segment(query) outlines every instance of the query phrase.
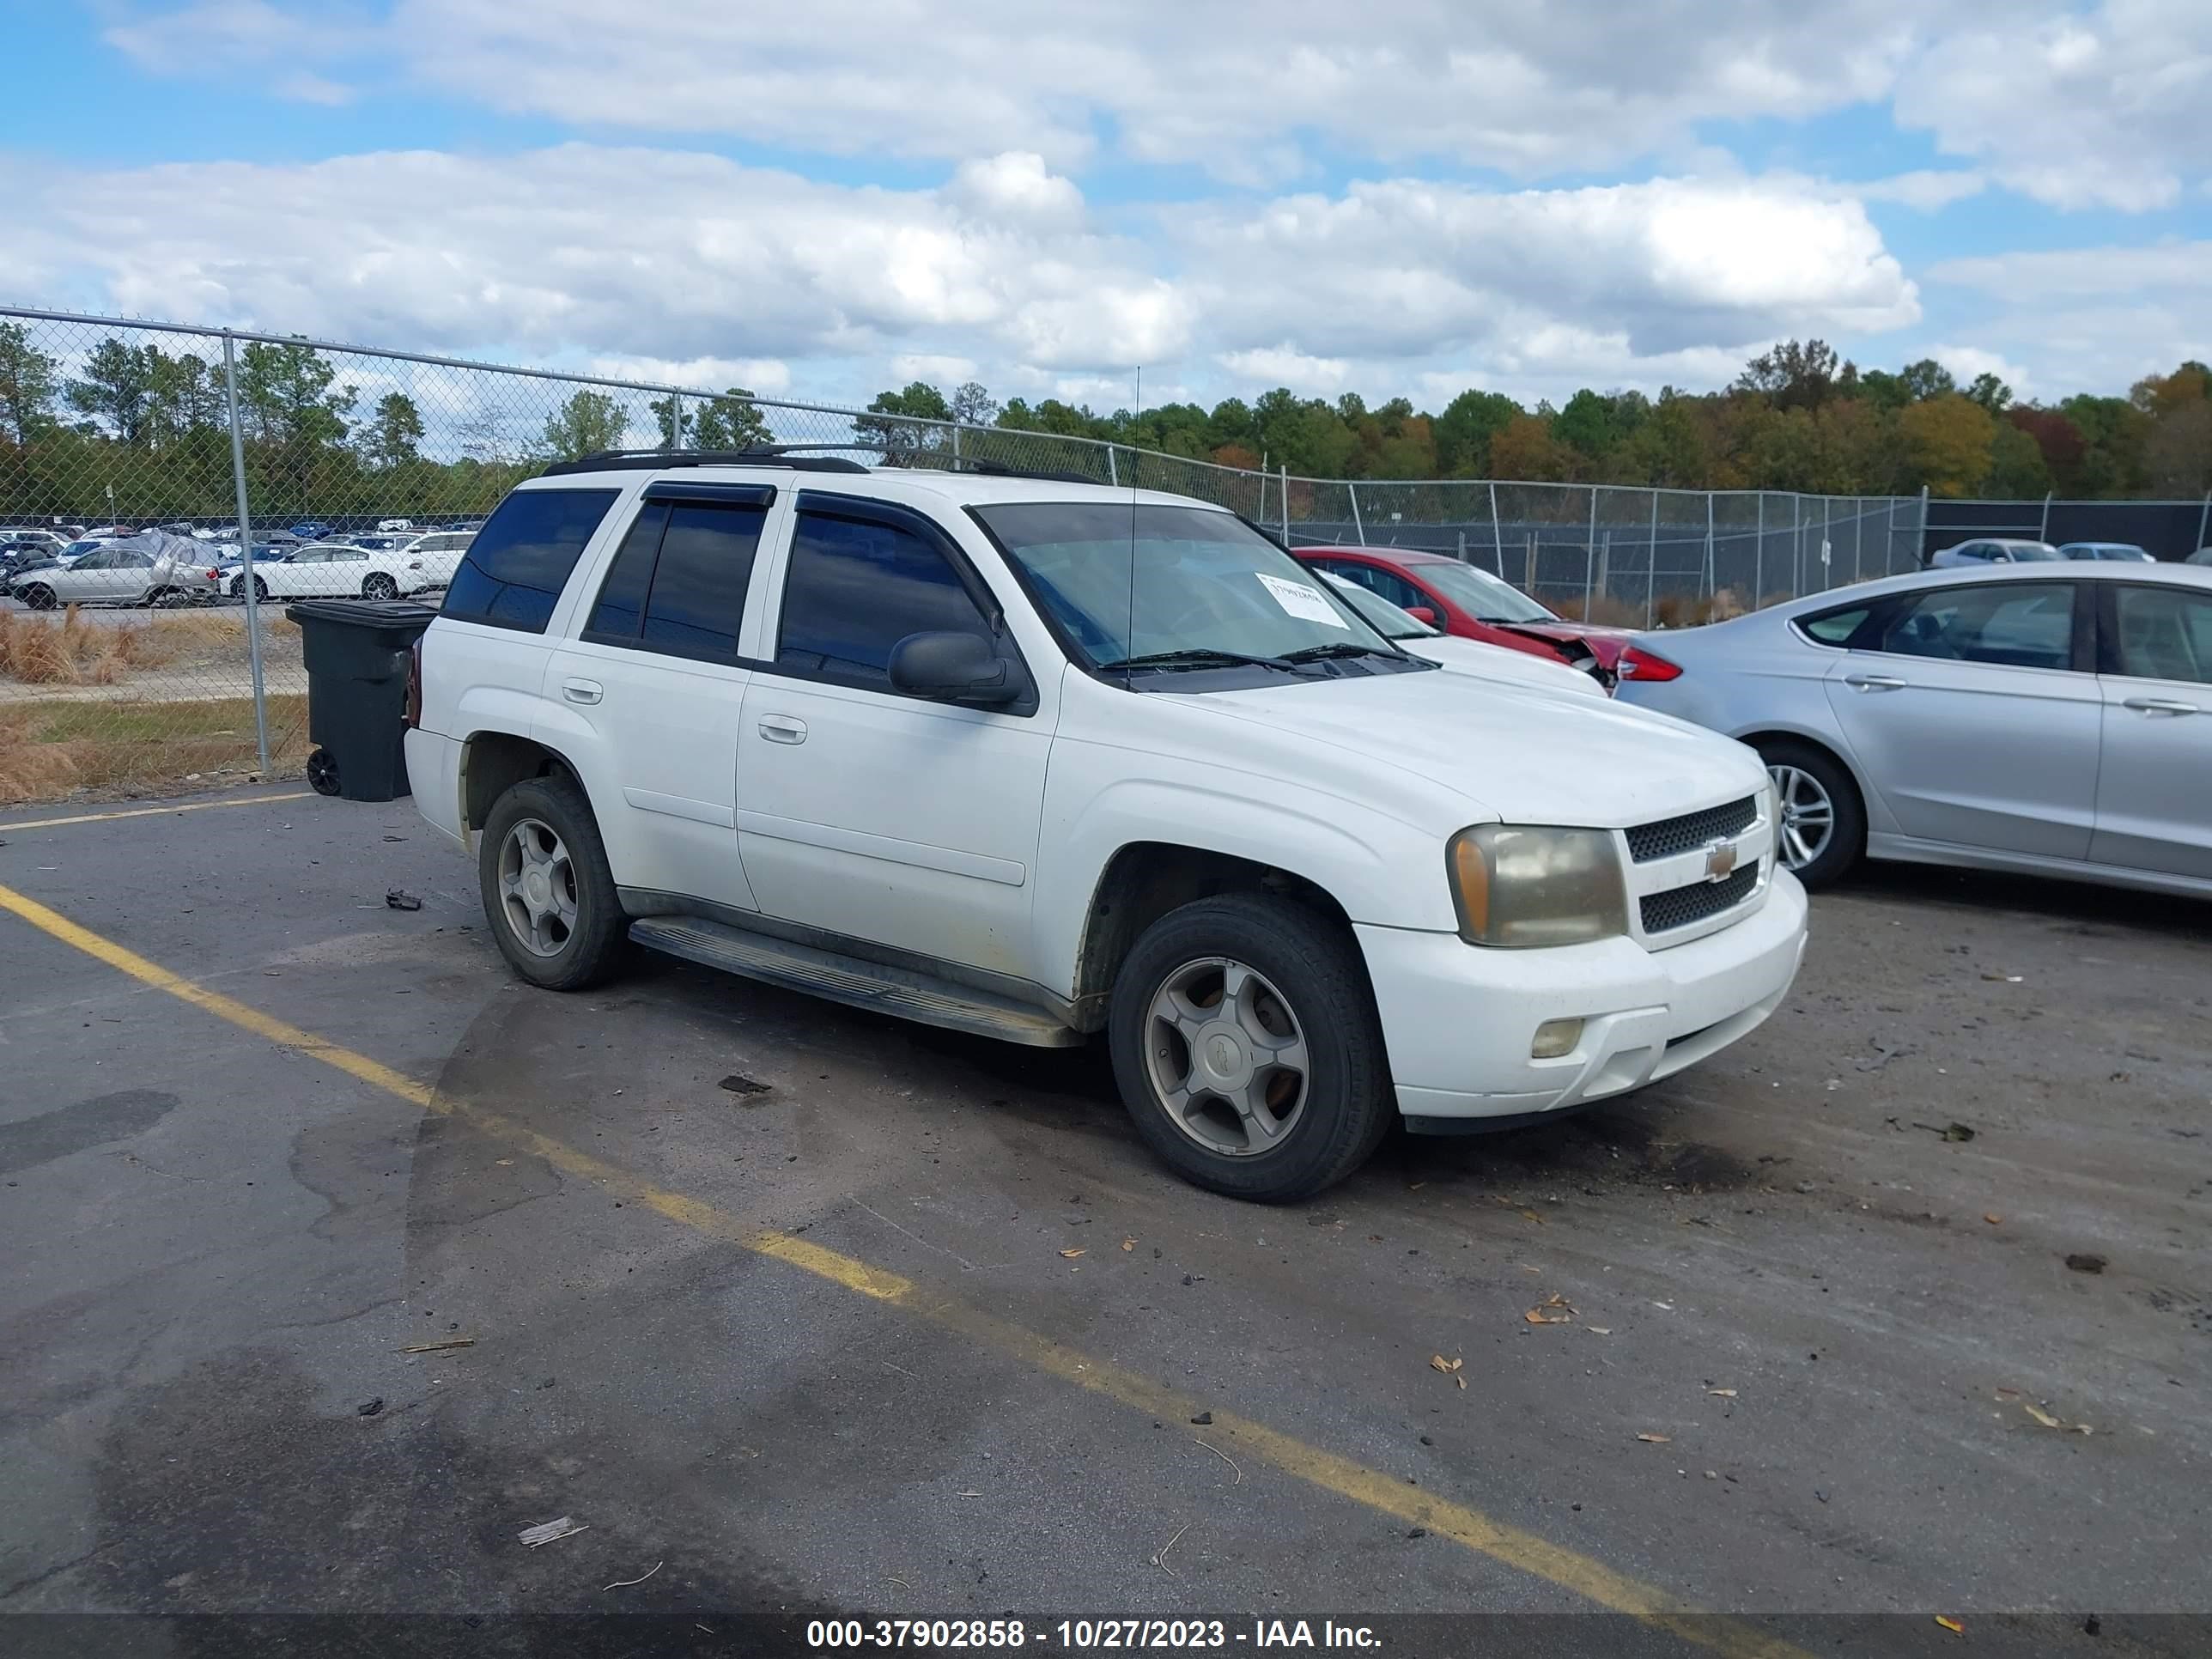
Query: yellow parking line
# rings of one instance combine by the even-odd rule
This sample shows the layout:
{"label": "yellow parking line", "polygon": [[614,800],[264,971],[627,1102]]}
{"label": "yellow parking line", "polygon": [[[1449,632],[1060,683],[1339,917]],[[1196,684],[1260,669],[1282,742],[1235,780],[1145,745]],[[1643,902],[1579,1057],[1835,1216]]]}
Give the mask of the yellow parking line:
{"label": "yellow parking line", "polygon": [[283,793],[96,813],[0,824],[0,834],[13,830],[33,830],[222,808],[239,807],[304,799],[312,792],[297,791]]}
{"label": "yellow parking line", "polygon": [[[274,1044],[295,1050],[419,1108],[463,1121],[579,1178],[591,1180],[689,1230],[773,1259],[874,1300],[893,1305],[1053,1376],[1162,1420],[1194,1416],[1207,1402],[988,1313],[938,1294],[914,1280],[789,1233],[754,1228],[703,1200],[654,1185],[614,1164],[500,1114],[440,1097],[434,1088],[171,971],[6,886],[0,886],[0,907],[66,945]],[[1381,1514],[1423,1527],[1474,1552],[1732,1659],[1810,1659],[1802,1650],[1739,1620],[1705,1613],[1574,1551],[1245,1418],[1212,1406],[1212,1432],[1225,1445],[1281,1472]]]}

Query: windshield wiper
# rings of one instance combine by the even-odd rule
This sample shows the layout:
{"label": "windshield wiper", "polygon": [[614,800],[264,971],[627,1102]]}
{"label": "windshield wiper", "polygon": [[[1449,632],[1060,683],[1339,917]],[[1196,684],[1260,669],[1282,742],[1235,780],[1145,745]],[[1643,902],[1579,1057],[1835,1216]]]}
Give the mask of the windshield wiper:
{"label": "windshield wiper", "polygon": [[1400,659],[1407,654],[1401,650],[1349,641],[1332,641],[1305,647],[1285,653],[1280,660],[1294,664],[1352,658],[1375,657]]}
{"label": "windshield wiper", "polygon": [[1296,673],[1299,669],[1292,658],[1254,655],[1207,647],[1194,647],[1155,653],[1110,661],[1100,665],[1103,672],[1141,668],[1170,670],[1231,665],[1254,665]]}

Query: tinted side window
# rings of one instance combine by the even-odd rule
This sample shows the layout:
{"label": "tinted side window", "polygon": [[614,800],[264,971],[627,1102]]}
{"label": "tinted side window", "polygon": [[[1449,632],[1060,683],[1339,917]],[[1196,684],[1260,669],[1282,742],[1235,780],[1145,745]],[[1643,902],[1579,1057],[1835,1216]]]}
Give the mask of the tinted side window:
{"label": "tinted side window", "polygon": [[645,603],[670,509],[665,503],[647,503],[633,522],[605,577],[585,630],[585,637],[612,643],[630,643],[637,637]]}
{"label": "tinted side window", "polygon": [[1850,637],[1864,623],[1871,611],[1871,606],[1859,605],[1847,609],[1831,611],[1803,621],[1800,625],[1802,631],[1816,642],[1826,645],[1840,647],[1847,643]]}
{"label": "tinted side window", "polygon": [[532,489],[511,492],[478,533],[449,585],[442,612],[451,618],[543,633],[576,561],[619,493],[612,489]]}
{"label": "tinted side window", "polygon": [[2131,586],[2121,587],[2115,596],[2118,631],[2118,672],[2123,675],[2198,684],[2212,684],[2212,598],[2177,589]]}
{"label": "tinted side window", "polygon": [[780,667],[869,689],[889,690],[887,663],[894,645],[910,634],[928,631],[988,632],[988,625],[944,555],[921,537],[898,528],[802,512],[798,517],[785,585],[776,662]]}
{"label": "tinted side window", "polygon": [[680,503],[673,506],[661,544],[647,605],[641,639],[647,647],[709,660],[735,661],[738,653],[738,634],[765,512],[763,508]]}
{"label": "tinted side window", "polygon": [[1875,648],[1899,654],[2015,666],[2065,670],[2071,665],[2075,587],[2071,582],[2009,583],[1996,586],[1939,588],[1922,595],[1888,622]]}

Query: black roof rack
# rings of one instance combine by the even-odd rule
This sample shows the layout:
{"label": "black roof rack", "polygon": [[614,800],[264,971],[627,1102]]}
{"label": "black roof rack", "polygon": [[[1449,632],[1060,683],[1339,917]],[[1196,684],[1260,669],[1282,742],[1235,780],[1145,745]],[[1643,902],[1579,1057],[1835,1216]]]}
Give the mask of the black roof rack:
{"label": "black roof rack", "polygon": [[538,476],[552,477],[605,471],[670,469],[712,465],[778,466],[797,471],[866,474],[870,469],[860,463],[837,457],[799,455],[793,451],[836,447],[826,445],[769,446],[737,451],[697,450],[624,450],[604,452],[548,465]]}
{"label": "black roof rack", "polygon": [[963,459],[960,469],[983,476],[1012,477],[1042,481],[1103,486],[1103,482],[1088,475],[1066,470],[1026,468],[992,460]]}

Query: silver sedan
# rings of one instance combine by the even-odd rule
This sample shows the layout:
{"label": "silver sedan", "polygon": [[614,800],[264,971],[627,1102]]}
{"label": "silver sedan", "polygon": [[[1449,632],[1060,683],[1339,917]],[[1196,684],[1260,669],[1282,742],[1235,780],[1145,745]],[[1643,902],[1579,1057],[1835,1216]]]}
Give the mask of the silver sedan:
{"label": "silver sedan", "polygon": [[2212,568],[2069,562],[1929,571],[1854,586],[1701,628],[1639,635],[1623,653],[1617,697],[1741,738],[1765,756],[1778,795],[1783,860],[1810,886],[1833,881],[1863,856],[2051,874],[2161,890],[2212,896]]}

